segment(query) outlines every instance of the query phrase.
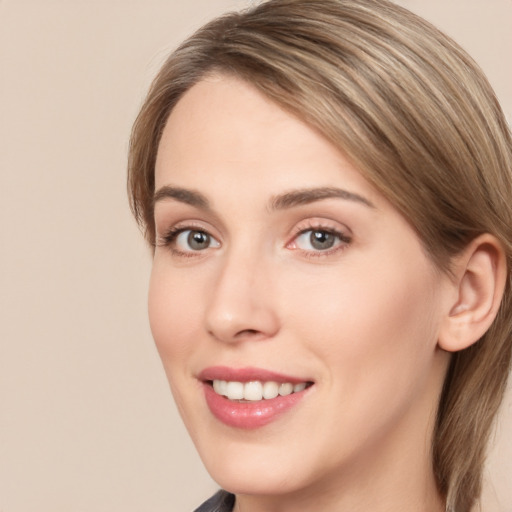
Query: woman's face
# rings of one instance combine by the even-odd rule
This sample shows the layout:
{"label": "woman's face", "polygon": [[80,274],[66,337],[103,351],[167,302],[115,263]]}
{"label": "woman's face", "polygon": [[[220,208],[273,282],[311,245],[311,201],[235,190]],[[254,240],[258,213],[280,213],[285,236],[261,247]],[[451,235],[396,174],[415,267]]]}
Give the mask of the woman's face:
{"label": "woman's face", "polygon": [[156,167],[155,217],[157,236],[149,295],[149,322],[179,410],[208,470],[220,485],[233,492],[248,494],[279,494],[349,483],[372,474],[372,484],[378,485],[381,473],[409,478],[430,467],[430,430],[448,359],[437,347],[438,334],[447,305],[447,278],[433,267],[415,234],[403,217],[366,181],[344,156],[318,133],[268,100],[249,85],[233,78],[218,76],[205,79],[188,91],[171,113],[160,143]]}

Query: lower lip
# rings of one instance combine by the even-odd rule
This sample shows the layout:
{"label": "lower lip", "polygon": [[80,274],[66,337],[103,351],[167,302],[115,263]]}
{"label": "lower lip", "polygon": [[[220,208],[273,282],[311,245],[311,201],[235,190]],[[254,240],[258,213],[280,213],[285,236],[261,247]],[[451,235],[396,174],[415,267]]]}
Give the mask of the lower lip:
{"label": "lower lip", "polygon": [[205,383],[203,385],[207,404],[213,416],[228,426],[243,429],[253,429],[261,427],[273,421],[300,402],[308,388],[303,391],[284,396],[279,396],[272,399],[250,402],[242,402],[232,401],[223,396],[217,394],[213,389],[211,385]]}

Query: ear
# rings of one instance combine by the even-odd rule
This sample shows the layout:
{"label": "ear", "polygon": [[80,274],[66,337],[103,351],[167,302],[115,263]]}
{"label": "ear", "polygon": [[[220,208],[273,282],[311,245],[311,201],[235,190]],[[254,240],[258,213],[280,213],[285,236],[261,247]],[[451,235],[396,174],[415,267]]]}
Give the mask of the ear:
{"label": "ear", "polygon": [[484,234],[473,240],[464,251],[455,257],[452,263],[454,277],[453,286],[453,293],[447,313],[442,323],[438,342],[439,348],[452,352],[463,350],[479,340],[489,328],[494,320],[498,311],[504,291],[507,277],[507,267],[505,253],[499,241],[493,236],[489,234]]}

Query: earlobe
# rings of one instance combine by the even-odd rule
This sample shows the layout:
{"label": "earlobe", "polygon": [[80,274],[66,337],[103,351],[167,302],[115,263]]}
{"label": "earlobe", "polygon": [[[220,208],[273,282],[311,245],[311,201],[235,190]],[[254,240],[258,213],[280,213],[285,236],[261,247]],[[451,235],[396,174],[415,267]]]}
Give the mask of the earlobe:
{"label": "earlobe", "polygon": [[452,352],[463,350],[479,340],[489,328],[496,317],[505,287],[507,271],[505,254],[499,241],[493,235],[485,234],[474,239],[463,252],[455,257],[453,270],[455,277],[453,283],[456,292],[442,324],[438,344],[441,349]]}

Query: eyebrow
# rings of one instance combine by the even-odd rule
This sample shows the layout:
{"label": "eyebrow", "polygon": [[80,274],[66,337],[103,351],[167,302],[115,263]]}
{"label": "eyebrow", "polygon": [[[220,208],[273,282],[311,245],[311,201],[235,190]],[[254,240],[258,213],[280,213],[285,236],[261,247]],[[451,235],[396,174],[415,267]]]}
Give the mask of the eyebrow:
{"label": "eyebrow", "polygon": [[204,210],[210,210],[210,204],[207,198],[202,194],[196,191],[177,187],[167,186],[163,186],[154,193],[153,200],[153,205],[165,199],[172,199],[198,208]]}
{"label": "eyebrow", "polygon": [[[369,200],[359,194],[335,187],[321,187],[315,188],[293,190],[273,197],[270,202],[270,210],[283,210],[307,204],[326,199],[334,198],[352,201],[359,203],[371,208],[376,208]],[[163,186],[154,193],[153,200],[153,204],[166,199],[172,199],[205,210],[211,209],[208,199],[201,193],[193,190],[170,186]]]}
{"label": "eyebrow", "polygon": [[352,201],[362,204],[371,208],[376,208],[368,199],[356,193],[350,192],[346,190],[334,187],[322,187],[316,188],[294,190],[274,197],[271,202],[271,210],[281,210],[291,208],[296,206],[303,205],[326,199],[334,198]]}

